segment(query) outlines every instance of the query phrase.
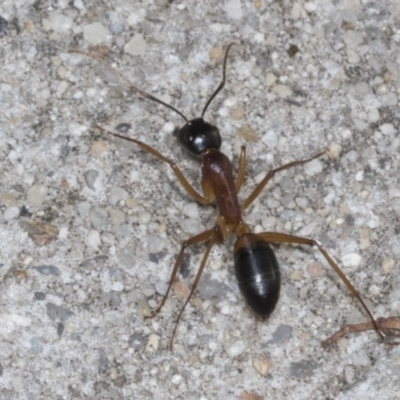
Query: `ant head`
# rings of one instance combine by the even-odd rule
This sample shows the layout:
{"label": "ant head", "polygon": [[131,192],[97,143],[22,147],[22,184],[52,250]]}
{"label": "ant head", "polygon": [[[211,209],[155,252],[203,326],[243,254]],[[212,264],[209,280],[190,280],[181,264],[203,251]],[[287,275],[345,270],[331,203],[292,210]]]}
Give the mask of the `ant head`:
{"label": "ant head", "polygon": [[181,146],[191,154],[198,157],[202,155],[209,148],[219,149],[221,145],[222,141],[218,128],[207,122],[201,117],[189,121],[182,127],[173,132]]}

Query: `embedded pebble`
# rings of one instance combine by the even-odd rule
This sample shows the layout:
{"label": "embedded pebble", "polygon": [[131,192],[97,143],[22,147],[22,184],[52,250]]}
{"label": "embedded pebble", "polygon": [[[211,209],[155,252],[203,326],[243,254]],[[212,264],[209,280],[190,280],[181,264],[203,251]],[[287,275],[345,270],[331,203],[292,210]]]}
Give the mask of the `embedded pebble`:
{"label": "embedded pebble", "polygon": [[197,203],[188,203],[184,205],[182,209],[183,214],[190,218],[197,219],[199,219],[199,209]]}
{"label": "embedded pebble", "polygon": [[107,30],[100,22],[95,22],[90,24],[83,27],[83,33],[84,39],[92,45],[94,46],[98,45],[106,41],[108,31]]}
{"label": "embedded pebble", "polygon": [[335,159],[339,157],[342,151],[342,148],[339,144],[335,143],[331,143],[328,148],[328,152],[326,153],[330,158]]}
{"label": "embedded pebble", "polygon": [[224,49],[223,51],[222,47],[214,47],[209,50],[209,58],[212,60],[218,59],[222,57],[224,53]]}
{"label": "embedded pebble", "polygon": [[395,264],[395,260],[391,258],[387,257],[385,257],[382,262],[381,266],[384,272],[385,273],[389,273],[393,271]]}
{"label": "embedded pebble", "polygon": [[371,246],[370,238],[370,232],[368,228],[366,227],[364,227],[360,229],[359,240],[360,249],[365,249]]}
{"label": "embedded pebble", "polygon": [[59,13],[52,13],[49,19],[51,28],[54,31],[58,33],[64,33],[68,31],[72,28],[73,24],[73,20],[71,18]]}
{"label": "embedded pebble", "polygon": [[181,383],[183,378],[182,377],[181,375],[176,374],[172,376],[171,381],[173,384],[177,385]]}
{"label": "embedded pebble", "polygon": [[382,133],[382,134],[387,135],[393,135],[397,132],[396,131],[393,125],[389,123],[385,123],[380,126],[379,129]]}
{"label": "embedded pebble", "polygon": [[90,151],[92,155],[99,156],[106,152],[108,147],[108,143],[106,141],[102,140],[97,140],[92,143]]}
{"label": "embedded pebble", "polygon": [[86,245],[91,248],[96,249],[101,245],[101,241],[100,234],[98,231],[94,230],[90,230],[87,236],[86,241]]}
{"label": "embedded pebble", "polygon": [[231,357],[233,358],[238,356],[244,352],[246,350],[247,346],[246,342],[240,339],[231,344],[226,350],[227,354]]}
{"label": "embedded pebble", "polygon": [[267,87],[270,87],[274,85],[277,80],[277,77],[272,73],[267,73],[265,83]]}
{"label": "embedded pebble", "polygon": [[290,365],[290,374],[294,377],[300,379],[305,379],[313,375],[314,370],[321,367],[323,363],[318,363],[312,360],[308,360],[304,359],[297,362],[292,362]]}
{"label": "embedded pebble", "polygon": [[238,136],[247,141],[253,142],[257,142],[258,141],[258,137],[255,131],[248,125],[242,125],[237,131]]}
{"label": "embedded pebble", "polygon": [[124,52],[133,56],[139,56],[144,54],[146,49],[146,42],[142,35],[140,34],[135,34],[131,39],[124,47]]}
{"label": "embedded pebble", "polygon": [[233,120],[237,120],[242,119],[245,113],[245,109],[243,107],[239,106],[231,110],[229,115]]}
{"label": "embedded pebble", "polygon": [[358,267],[361,261],[361,257],[359,254],[355,253],[348,253],[342,257],[342,264],[346,267]]}
{"label": "embedded pebble", "polygon": [[37,220],[33,220],[31,223],[26,221],[21,221],[20,226],[27,231],[29,236],[37,246],[43,246],[47,244],[58,237],[59,231],[58,227],[54,225]]}
{"label": "embedded pebble", "polygon": [[17,201],[15,198],[15,197],[8,193],[5,193],[0,196],[0,202],[4,205],[8,207],[9,206],[15,206],[17,205]]}
{"label": "embedded pebble", "polygon": [[119,202],[124,200],[128,198],[128,193],[127,191],[123,189],[118,187],[115,187],[111,189],[110,192],[109,200],[112,205],[116,205]]}
{"label": "embedded pebble", "polygon": [[73,312],[70,311],[66,308],[50,302],[46,304],[46,311],[49,318],[53,321],[60,321],[64,323],[65,323],[67,319],[73,315]]}
{"label": "embedded pebble", "polygon": [[87,186],[88,187],[93,190],[95,190],[94,184],[99,174],[98,171],[91,169],[84,172],[84,179]]}
{"label": "embedded pebble", "polygon": [[40,274],[45,275],[50,275],[57,276],[60,274],[60,270],[56,266],[50,265],[44,265],[40,266],[35,266],[31,268],[37,270]]}
{"label": "embedded pebble", "polygon": [[38,207],[40,207],[46,199],[46,198],[48,192],[48,188],[46,186],[42,185],[34,185],[28,190],[27,195],[27,201],[32,205]]}
{"label": "embedded pebble", "polygon": [[314,159],[304,165],[304,170],[307,175],[312,176],[317,174],[321,172],[323,168],[323,166],[322,162],[318,159]]}
{"label": "embedded pebble", "polygon": [[143,212],[138,215],[138,222],[141,224],[148,224],[151,220],[151,214],[148,212]]}
{"label": "embedded pebble", "polygon": [[135,332],[130,336],[128,341],[129,347],[131,347],[135,349],[139,349],[143,348],[145,343],[145,339],[143,335],[141,333]]}
{"label": "embedded pebble", "polygon": [[161,337],[155,334],[150,334],[148,340],[146,347],[146,351],[151,352],[157,351],[159,347],[160,338]]}
{"label": "embedded pebble", "polygon": [[280,97],[283,98],[287,98],[291,96],[293,92],[291,88],[285,85],[281,84],[278,84],[273,86],[272,91]]}
{"label": "embedded pebble", "polygon": [[313,2],[305,2],[304,5],[304,9],[309,13],[310,13],[314,12],[317,8],[316,4]]}
{"label": "embedded pebble", "polygon": [[[176,281],[172,286],[172,288],[174,292],[176,297],[181,300],[183,299],[187,299],[188,298],[190,293],[190,289],[186,283],[182,281]],[[164,290],[161,292],[165,292]]]}
{"label": "embedded pebble", "polygon": [[93,206],[90,208],[89,217],[91,222],[94,228],[98,229],[99,230],[104,230],[107,228],[108,224],[108,214],[106,210],[98,206]]}
{"label": "embedded pebble", "polygon": [[15,206],[16,207],[9,207],[5,209],[4,214],[4,219],[7,221],[18,218],[20,214],[20,208]]}
{"label": "embedded pebble", "polygon": [[198,233],[203,230],[204,230],[202,224],[198,220],[190,218],[187,218],[182,221],[181,221],[180,225],[183,231],[189,234],[194,234]]}
{"label": "embedded pebble", "polygon": [[313,262],[309,264],[307,268],[308,273],[313,277],[317,277],[321,276],[323,268],[322,269],[322,264],[318,262]]}
{"label": "embedded pebble", "polygon": [[109,211],[110,221],[113,225],[121,225],[125,223],[125,213],[120,210],[116,209],[112,209]]}
{"label": "embedded pebble", "polygon": [[240,0],[225,0],[223,8],[224,10],[230,18],[238,20],[242,18],[243,14],[243,13]]}
{"label": "embedded pebble", "polygon": [[380,117],[379,110],[375,108],[369,111],[367,117],[369,122],[374,123],[378,121],[379,121]]}
{"label": "embedded pebble", "polygon": [[267,359],[257,359],[253,361],[253,366],[258,373],[262,376],[266,376],[268,373],[270,369],[271,365],[270,361]]}

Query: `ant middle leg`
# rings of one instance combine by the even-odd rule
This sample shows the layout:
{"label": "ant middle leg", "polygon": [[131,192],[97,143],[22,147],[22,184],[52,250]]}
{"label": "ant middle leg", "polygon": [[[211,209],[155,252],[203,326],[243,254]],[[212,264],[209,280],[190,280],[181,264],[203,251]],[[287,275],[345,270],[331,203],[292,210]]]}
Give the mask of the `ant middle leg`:
{"label": "ant middle leg", "polygon": [[329,264],[332,268],[339,276],[353,296],[357,298],[369,317],[374,327],[374,328],[381,338],[385,341],[385,336],[384,332],[380,329],[377,322],[374,318],[371,312],[363,300],[358,292],[340,268],[321,245],[315,240],[297,236],[288,234],[272,232],[264,232],[259,234],[266,242],[273,243],[281,243],[298,244],[312,246],[316,246]]}
{"label": "ant middle leg", "polygon": [[326,154],[326,149],[310,158],[304,160],[294,161],[279,167],[268,172],[266,176],[263,179],[257,186],[250,195],[244,202],[241,206],[242,211],[249,207],[258,196],[267,184],[272,178],[276,173],[293,167],[295,166],[304,164],[322,156],[322,155]]}

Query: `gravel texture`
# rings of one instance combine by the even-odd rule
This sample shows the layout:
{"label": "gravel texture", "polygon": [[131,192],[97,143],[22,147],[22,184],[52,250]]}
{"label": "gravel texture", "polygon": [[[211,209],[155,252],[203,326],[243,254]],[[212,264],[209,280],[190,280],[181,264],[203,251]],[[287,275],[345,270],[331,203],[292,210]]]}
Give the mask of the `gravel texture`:
{"label": "gravel texture", "polygon": [[316,249],[288,245],[274,246],[282,271],[281,297],[275,312],[267,322],[258,321],[246,307],[236,285],[233,270],[233,240],[212,249],[206,269],[178,328],[173,353],[167,349],[173,326],[201,260],[204,246],[195,246],[186,252],[178,278],[160,315],[144,320],[163,295],[182,241],[214,225],[216,213],[214,206],[200,206],[180,186],[169,167],[131,143],[101,133],[96,124],[143,141],[177,162],[188,180],[200,191],[200,164],[179,148],[171,132],[184,122],[177,114],[136,94],[119,76],[104,64],[67,50],[95,47],[95,52],[138,86],[177,108],[190,119],[198,116],[221,79],[222,58],[228,43],[235,42],[228,59],[226,86],[209,107],[205,117],[220,128],[223,139],[222,151],[231,158],[236,171],[241,144],[247,147],[247,178],[239,196],[242,202],[270,169],[329,149],[329,155],[278,174],[243,216],[254,232],[277,231],[318,239],[339,264],[377,317],[400,315],[400,247],[399,122],[400,38],[399,1],[238,1],[168,1],[164,0],[44,1],[1,0],[0,7],[0,385],[1,399],[243,399],[400,399],[400,347],[384,345],[373,331],[348,336],[324,351],[319,343],[345,324],[368,320],[359,305]]}

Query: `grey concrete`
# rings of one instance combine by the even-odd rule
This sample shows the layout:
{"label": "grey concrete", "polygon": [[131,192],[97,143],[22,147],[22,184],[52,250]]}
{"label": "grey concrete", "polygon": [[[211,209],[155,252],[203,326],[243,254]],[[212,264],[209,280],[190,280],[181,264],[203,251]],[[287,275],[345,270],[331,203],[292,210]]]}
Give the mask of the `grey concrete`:
{"label": "grey concrete", "polygon": [[190,118],[197,116],[221,79],[221,55],[229,42],[236,42],[229,57],[226,87],[212,103],[205,117],[219,126],[224,141],[222,148],[236,168],[241,145],[247,145],[247,178],[239,197],[243,201],[268,170],[293,160],[307,158],[328,147],[330,156],[278,174],[243,216],[255,232],[279,231],[318,239],[350,278],[376,317],[400,315],[399,241],[400,223],[399,150],[400,2],[332,1],[295,2],[249,1],[81,1],[33,2],[3,0],[0,5],[0,223],[0,386],[2,399],[393,399],[400,397],[400,348],[384,345],[373,331],[348,336],[324,351],[319,343],[347,323],[367,321],[359,305],[316,249],[285,245],[274,247],[282,269],[282,294],[275,312],[268,322],[257,321],[247,309],[236,286],[233,271],[233,240],[213,249],[199,287],[180,322],[172,353],[167,349],[173,325],[202,256],[202,245],[188,250],[178,282],[161,313],[151,320],[142,317],[161,300],[181,242],[214,224],[216,208],[200,206],[181,189],[169,167],[129,143],[100,133],[95,124],[119,130],[147,143],[178,163],[188,180],[200,191],[200,167],[178,147],[171,132],[184,121],[176,114],[129,91],[127,83],[100,63],[67,51],[98,45],[97,54],[109,53],[105,58],[139,87],[170,103]]}

